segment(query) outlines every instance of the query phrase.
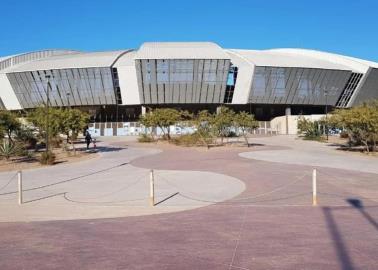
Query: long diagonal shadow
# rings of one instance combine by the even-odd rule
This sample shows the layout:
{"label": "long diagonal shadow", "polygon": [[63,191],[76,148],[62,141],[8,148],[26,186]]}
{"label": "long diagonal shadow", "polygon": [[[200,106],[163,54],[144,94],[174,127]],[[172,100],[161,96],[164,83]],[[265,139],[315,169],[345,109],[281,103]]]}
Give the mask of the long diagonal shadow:
{"label": "long diagonal shadow", "polygon": [[62,195],[65,195],[66,193],[67,192],[63,192],[55,194],[42,197],[26,201],[23,202],[23,204],[34,202],[50,198]]}
{"label": "long diagonal shadow", "polygon": [[354,268],[352,260],[349,254],[346,246],[340,233],[338,229],[338,227],[333,216],[331,212],[332,211],[330,207],[323,207],[322,209],[324,214],[328,229],[333,241],[335,249],[337,253],[341,267],[342,270],[353,270]]}
{"label": "long diagonal shadow", "polygon": [[[82,175],[68,179],[64,180],[49,184],[43,185],[40,186],[27,189],[23,189],[23,192],[28,191],[36,190],[39,189],[53,186],[69,182],[87,177],[93,175],[107,171],[123,166],[128,164],[130,163],[127,162],[119,164],[118,165],[107,168]],[[0,196],[2,195],[6,195],[18,193],[18,191],[13,191],[11,192],[1,193]]]}
{"label": "long diagonal shadow", "polygon": [[175,193],[165,198],[154,204],[154,206],[156,206],[174,197],[180,193],[178,192]]}
{"label": "long diagonal shadow", "polygon": [[371,217],[369,213],[368,214],[361,200],[357,199],[347,199],[348,204],[349,203],[359,211],[367,220],[372,225],[378,230],[378,224],[373,217]]}

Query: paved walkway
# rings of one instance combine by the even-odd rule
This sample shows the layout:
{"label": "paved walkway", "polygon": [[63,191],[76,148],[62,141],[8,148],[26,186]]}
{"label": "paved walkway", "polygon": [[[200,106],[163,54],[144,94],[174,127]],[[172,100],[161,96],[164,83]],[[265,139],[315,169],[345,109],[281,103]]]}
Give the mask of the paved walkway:
{"label": "paved walkway", "polygon": [[[224,202],[186,211],[156,215],[137,216],[121,218],[36,222],[0,223],[0,269],[144,269],[181,269],[219,269],[223,270],[296,269],[326,270],[341,269],[376,269],[378,249],[378,187],[376,174],[318,166],[319,178],[319,207],[311,206],[311,166],[269,162],[253,159],[240,158],[239,153],[247,149],[230,148],[224,150],[215,148],[209,151],[190,148],[167,147],[157,154],[143,156],[130,162],[131,166],[166,171],[174,170],[204,172],[211,172],[239,179],[245,184],[245,190],[239,195]],[[189,200],[201,202],[207,197],[199,190],[191,190],[190,195],[184,189],[180,194]],[[269,151],[281,147],[255,146],[248,151]],[[208,180],[202,178],[202,184]]]}
{"label": "paved walkway", "polygon": [[263,137],[250,139],[250,142],[278,146],[283,148],[279,150],[269,150],[254,152],[245,152],[240,154],[241,157],[266,161],[282,163],[325,167],[373,173],[378,174],[378,157],[371,156],[367,156],[357,153],[350,153],[343,151],[336,150],[337,146],[330,146],[330,144],[311,141],[304,141],[293,136],[276,136],[272,137]]}
{"label": "paved walkway", "polygon": [[[24,204],[20,206],[17,203],[17,180],[14,172],[0,173],[0,204],[0,222],[11,221],[32,221],[101,218],[119,217],[162,213],[186,210],[200,207],[232,198],[244,190],[244,183],[235,178],[210,172],[166,170],[158,170],[154,171],[155,181],[156,207],[150,207],[149,196],[150,170],[146,168],[140,168],[130,165],[131,160],[145,156],[157,154],[160,150],[128,147],[120,147],[112,146],[107,143],[99,143],[100,157],[98,158],[76,163],[28,170],[23,171],[23,196]],[[191,194],[200,194],[204,201],[194,201],[178,195],[181,193]]]}

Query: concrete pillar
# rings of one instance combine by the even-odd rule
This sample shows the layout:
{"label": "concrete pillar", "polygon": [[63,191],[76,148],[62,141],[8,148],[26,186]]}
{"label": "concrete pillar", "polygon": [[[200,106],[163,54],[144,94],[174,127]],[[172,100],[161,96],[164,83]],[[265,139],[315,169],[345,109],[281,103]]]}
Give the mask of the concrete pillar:
{"label": "concrete pillar", "polygon": [[286,135],[290,134],[289,133],[289,116],[291,116],[291,107],[286,107],[285,111],[286,121]]}
{"label": "concrete pillar", "polygon": [[286,107],[285,110],[285,114],[286,116],[290,116],[291,114],[291,107]]}
{"label": "concrete pillar", "polygon": [[146,113],[146,108],[147,107],[143,106],[142,105],[141,110],[142,115],[145,115]]}
{"label": "concrete pillar", "polygon": [[216,114],[219,114],[221,110],[221,106],[218,106],[216,109]]}
{"label": "concrete pillar", "polygon": [[268,122],[264,121],[264,133],[266,136],[268,132],[267,131],[267,123]]}

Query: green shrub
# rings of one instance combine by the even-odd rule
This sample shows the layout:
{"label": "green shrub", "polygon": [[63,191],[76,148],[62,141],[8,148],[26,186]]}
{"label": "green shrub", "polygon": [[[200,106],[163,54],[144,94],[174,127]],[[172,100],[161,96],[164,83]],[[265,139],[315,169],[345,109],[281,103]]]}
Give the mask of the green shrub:
{"label": "green shrub", "polygon": [[26,151],[25,156],[27,159],[33,159],[34,157],[34,152],[30,151]]}
{"label": "green shrub", "polygon": [[298,120],[298,127],[297,125],[300,134],[307,140],[314,140],[321,141],[321,131],[319,128],[319,121],[315,121],[307,120],[306,118],[302,117],[301,116]]}
{"label": "green shrub", "polygon": [[28,151],[23,143],[16,143],[16,150],[15,154],[16,156],[20,156],[24,157],[27,156],[29,151]]}
{"label": "green shrub", "polygon": [[16,137],[17,141],[24,143],[26,148],[35,148],[37,141],[37,140],[34,134],[34,130],[28,127],[24,127],[23,125],[23,127],[16,131]]}
{"label": "green shrub", "polygon": [[172,141],[175,145],[185,146],[189,146],[202,145],[203,143],[198,133],[194,133],[192,134],[188,134],[173,138]]}
{"label": "green shrub", "polygon": [[50,151],[46,152],[43,152],[40,158],[40,163],[46,165],[50,165],[54,164],[56,157],[54,153]]}
{"label": "green shrub", "polygon": [[141,134],[139,138],[138,137],[138,142],[143,143],[147,143],[154,142],[154,139],[150,136],[146,134]]}

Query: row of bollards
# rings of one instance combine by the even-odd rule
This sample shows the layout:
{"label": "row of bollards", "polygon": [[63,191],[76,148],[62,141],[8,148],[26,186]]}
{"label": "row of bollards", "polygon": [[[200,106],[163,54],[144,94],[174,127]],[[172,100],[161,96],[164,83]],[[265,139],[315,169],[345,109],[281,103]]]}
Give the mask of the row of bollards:
{"label": "row of bollards", "polygon": [[[313,169],[312,176],[312,204],[313,206],[317,206],[317,173],[316,169]],[[154,172],[152,168],[150,171],[150,197],[149,195],[150,206],[155,206],[155,195],[154,176]],[[18,204],[21,205],[23,204],[22,187],[22,171],[18,171],[17,173],[18,179]]]}
{"label": "row of bollards", "polygon": [[[151,206],[155,206],[155,200],[154,181],[154,172],[151,168],[150,173],[150,204]],[[18,204],[21,205],[23,204],[23,196],[22,177],[22,171],[18,171],[17,173],[18,183]]]}

